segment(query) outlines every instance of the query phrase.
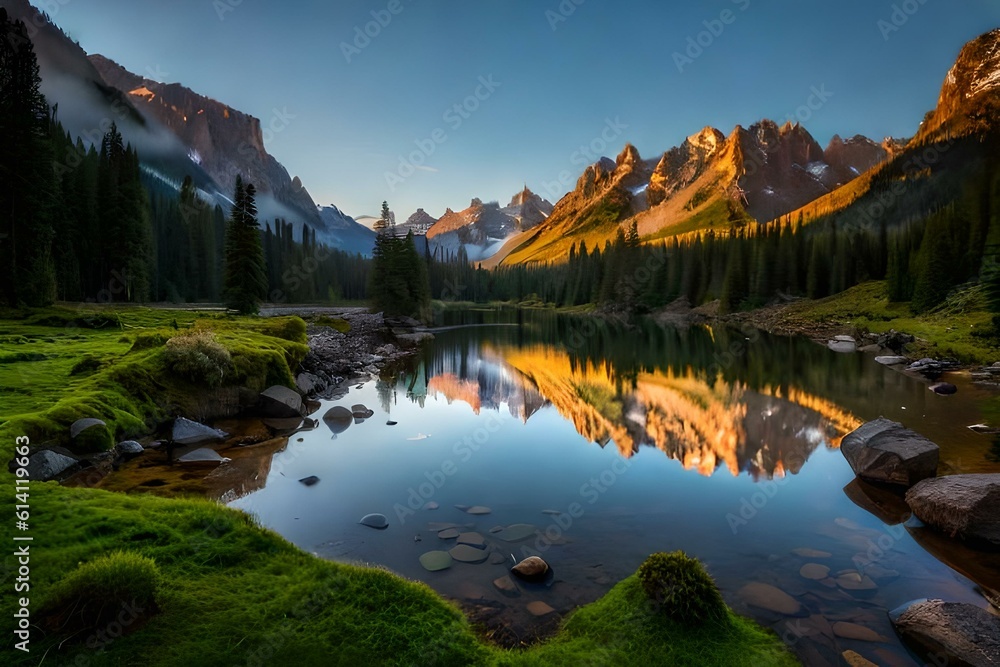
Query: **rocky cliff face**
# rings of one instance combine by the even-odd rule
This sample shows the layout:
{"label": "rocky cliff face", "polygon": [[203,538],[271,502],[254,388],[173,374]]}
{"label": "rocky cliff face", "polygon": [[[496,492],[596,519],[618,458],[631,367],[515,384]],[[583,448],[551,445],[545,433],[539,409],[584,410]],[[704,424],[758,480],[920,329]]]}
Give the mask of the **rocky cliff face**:
{"label": "rocky cliff face", "polygon": [[420,208],[403,223],[402,227],[409,231],[413,231],[414,234],[422,234],[426,235],[429,230],[438,220],[429,214],[424,209]]}
{"label": "rocky cliff face", "polygon": [[927,115],[914,142],[918,143],[983,131],[995,126],[1000,115],[1000,29],[996,29],[968,43],[961,51],[955,64],[948,73],[942,88],[936,109]]}
{"label": "rocky cliff face", "polygon": [[509,205],[503,209],[504,213],[515,220],[518,231],[524,231],[535,227],[547,219],[553,210],[553,205],[526,187],[522,191],[513,197]]}
{"label": "rocky cliff face", "polygon": [[[191,160],[203,167],[225,192],[232,190],[237,174],[255,184],[261,193],[269,193],[280,203],[292,209],[312,225],[320,227],[321,221],[314,202],[298,178],[292,178],[281,164],[267,152],[260,120],[177,84],[163,84],[132,73],[102,55],[91,55],[89,59],[106,84],[127,96],[140,113],[168,128],[189,148]],[[277,114],[274,120],[275,128],[290,121]]]}

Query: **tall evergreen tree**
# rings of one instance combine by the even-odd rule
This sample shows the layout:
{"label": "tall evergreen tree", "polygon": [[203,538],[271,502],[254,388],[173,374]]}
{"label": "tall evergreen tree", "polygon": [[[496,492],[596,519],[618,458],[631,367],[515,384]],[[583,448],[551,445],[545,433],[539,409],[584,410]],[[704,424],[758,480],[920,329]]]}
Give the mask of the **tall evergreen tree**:
{"label": "tall evergreen tree", "polygon": [[260,304],[267,295],[268,282],[255,201],[256,191],[252,184],[245,185],[238,175],[235,189],[234,204],[227,230],[225,246],[224,296],[228,307],[242,314],[257,314]]}
{"label": "tall evergreen tree", "polygon": [[56,276],[52,259],[53,219],[58,198],[49,140],[50,116],[48,105],[40,90],[41,79],[34,49],[23,21],[11,21],[5,9],[0,8],[0,281],[5,301],[9,304],[45,305],[56,297]]}

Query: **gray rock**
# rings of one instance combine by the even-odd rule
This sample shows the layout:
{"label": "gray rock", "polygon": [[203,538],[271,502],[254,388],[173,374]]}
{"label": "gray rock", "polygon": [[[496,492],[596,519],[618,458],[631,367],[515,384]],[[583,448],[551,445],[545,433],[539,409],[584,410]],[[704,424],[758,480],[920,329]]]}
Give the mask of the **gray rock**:
{"label": "gray rock", "polygon": [[124,441],[116,444],[115,451],[116,455],[122,457],[132,457],[137,456],[143,453],[144,449],[142,445],[135,441]]}
{"label": "gray rock", "polygon": [[320,479],[316,476],[309,476],[298,481],[308,487],[314,486],[319,483]]}
{"label": "gray rock", "polygon": [[534,555],[523,560],[512,568],[511,571],[514,575],[526,581],[533,581],[535,582],[544,580],[550,572],[550,566],[541,558]]}
{"label": "gray rock", "polygon": [[326,384],[316,376],[309,373],[300,373],[296,379],[296,386],[303,395],[308,395],[320,390],[323,384]]}
{"label": "gray rock", "polygon": [[301,395],[296,391],[284,386],[276,385],[269,388],[260,394],[260,411],[263,416],[277,418],[287,418],[302,417],[305,413]]}
{"label": "gray rock", "polygon": [[352,412],[343,406],[334,406],[324,414],[323,420],[330,428],[335,435],[344,432],[355,421]]}
{"label": "gray rock", "polygon": [[387,529],[389,524],[387,518],[381,514],[369,514],[362,518],[359,523],[368,527],[374,528],[380,530]]}
{"label": "gray rock", "polygon": [[219,453],[214,450],[206,448],[201,448],[188,453],[182,456],[177,459],[179,463],[191,465],[205,465],[220,464],[229,461],[230,459],[222,457]]}
{"label": "gray rock", "polygon": [[78,461],[72,458],[50,450],[41,450],[30,456],[27,468],[29,479],[36,481],[47,481],[55,478],[76,465]]}
{"label": "gray rock", "polygon": [[106,427],[106,423],[100,419],[92,418],[86,418],[75,421],[70,427],[70,437],[75,439],[85,431],[94,427]]}
{"label": "gray rock", "polygon": [[362,404],[356,404],[351,407],[351,411],[354,418],[359,419],[366,419],[372,417],[374,414],[374,412]]}
{"label": "gray rock", "polygon": [[225,432],[215,429],[209,427],[182,417],[175,419],[172,431],[172,439],[174,443],[182,445],[189,445],[198,444],[214,440],[223,440],[227,435]]}
{"label": "gray rock", "polygon": [[841,340],[836,339],[829,341],[828,348],[834,352],[848,354],[857,352],[857,346],[853,339],[847,340]]}
{"label": "gray rock", "polygon": [[867,480],[910,487],[920,481],[936,475],[939,459],[939,446],[915,432],[905,428],[901,424],[880,418],[862,426],[843,438],[841,450],[857,476]]}
{"label": "gray rock", "polygon": [[879,356],[874,359],[877,363],[888,366],[895,366],[907,364],[909,360],[905,357],[901,356]]}
{"label": "gray rock", "polygon": [[890,618],[896,630],[903,639],[925,657],[932,657],[933,664],[946,664],[950,667],[1000,667],[1000,619],[980,608],[969,604],[947,602],[940,600],[923,600],[909,604],[890,613]]}
{"label": "gray rock", "polygon": [[401,334],[396,336],[398,343],[405,348],[412,348],[417,347],[428,341],[434,340],[434,335],[428,332],[416,332],[418,333],[406,334]]}
{"label": "gray rock", "polygon": [[986,543],[994,547],[1000,547],[1000,474],[972,474],[968,475],[956,475],[922,481],[907,492],[906,500],[916,516],[927,525],[951,535],[958,535],[974,542]]}

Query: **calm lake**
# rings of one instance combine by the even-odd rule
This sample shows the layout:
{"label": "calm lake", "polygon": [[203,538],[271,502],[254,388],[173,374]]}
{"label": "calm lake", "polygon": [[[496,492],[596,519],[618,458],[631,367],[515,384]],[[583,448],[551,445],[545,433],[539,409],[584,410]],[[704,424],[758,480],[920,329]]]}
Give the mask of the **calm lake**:
{"label": "calm lake", "polygon": [[[996,393],[955,377],[959,395],[945,398],[928,391],[926,382],[878,365],[869,355],[839,355],[809,341],[703,327],[662,328],[650,323],[630,328],[537,312],[464,311],[446,313],[434,340],[409,367],[354,389],[341,401],[325,402],[315,419],[337,405],[365,404],[375,416],[347,427],[321,422],[318,429],[293,436],[287,449],[274,457],[264,488],[231,502],[304,549],[332,560],[382,565],[458,601],[510,644],[546,633],[575,607],[595,600],[634,571],[651,552],[681,549],[702,559],[734,609],[774,628],[807,664],[839,664],[841,653],[851,649],[880,665],[918,665],[897,640],[885,612],[917,598],[942,598],[988,606],[968,576],[990,586],[1000,579],[995,558],[965,550],[905,519],[905,506],[896,495],[858,483],[838,447],[843,434],[881,415],[904,423],[942,446],[942,473],[1000,471],[1000,446],[966,427],[996,420],[990,412]],[[478,532],[485,543],[482,563],[455,562],[445,571],[429,572],[418,560],[428,551],[454,549],[457,540],[439,538],[439,531],[453,527],[460,533]],[[553,581],[504,593],[493,585],[517,559],[539,553],[554,569]],[[390,527],[378,531],[358,523],[367,513],[385,514]],[[556,611],[536,617],[526,607],[532,601],[543,601]],[[321,480],[309,488],[297,480],[314,475]],[[531,528],[490,532],[524,523]]]}

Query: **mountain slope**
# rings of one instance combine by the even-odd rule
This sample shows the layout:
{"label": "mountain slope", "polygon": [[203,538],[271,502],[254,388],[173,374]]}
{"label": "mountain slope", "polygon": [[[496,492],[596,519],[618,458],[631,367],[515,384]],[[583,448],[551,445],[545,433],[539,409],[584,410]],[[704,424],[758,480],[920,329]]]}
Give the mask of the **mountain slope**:
{"label": "mountain slope", "polygon": [[318,208],[320,218],[326,231],[325,237],[330,245],[343,251],[368,257],[372,255],[377,234],[372,230],[359,223],[335,206],[331,205]]}
{"label": "mountain slope", "polygon": [[292,179],[287,171],[266,149],[260,120],[178,84],[164,84],[132,73],[104,56],[97,54],[88,57],[107,85],[126,95],[145,118],[154,119],[174,133],[190,150],[191,161],[201,165],[224,190],[231,188],[238,174],[256,185],[261,194],[270,194],[280,203],[292,209],[313,226],[321,225],[314,202],[297,177]]}
{"label": "mountain slope", "polygon": [[895,145],[891,160],[867,173],[847,186],[802,207],[791,214],[793,218],[809,222],[836,214],[869,224],[877,217],[891,223],[904,221],[905,197],[917,197],[928,210],[952,200],[959,194],[968,178],[991,165],[990,145],[981,141],[1000,128],[1000,28],[980,36],[964,46],[945,78],[937,107],[928,113],[914,138],[903,146]]}
{"label": "mountain slope", "polygon": [[572,245],[585,241],[591,248],[613,238],[626,219],[636,222],[640,235],[648,240],[704,229],[724,229],[753,220],[768,222],[849,183],[890,156],[891,143],[878,144],[860,136],[844,141],[837,136],[825,151],[800,124],[780,126],[766,119],[745,129],[738,125],[728,137],[709,126],[653,161],[643,160],[634,146],[628,144],[614,162],[605,158],[585,170],[575,189],[560,201],[550,217],[531,238],[512,251],[504,263],[563,261]]}

